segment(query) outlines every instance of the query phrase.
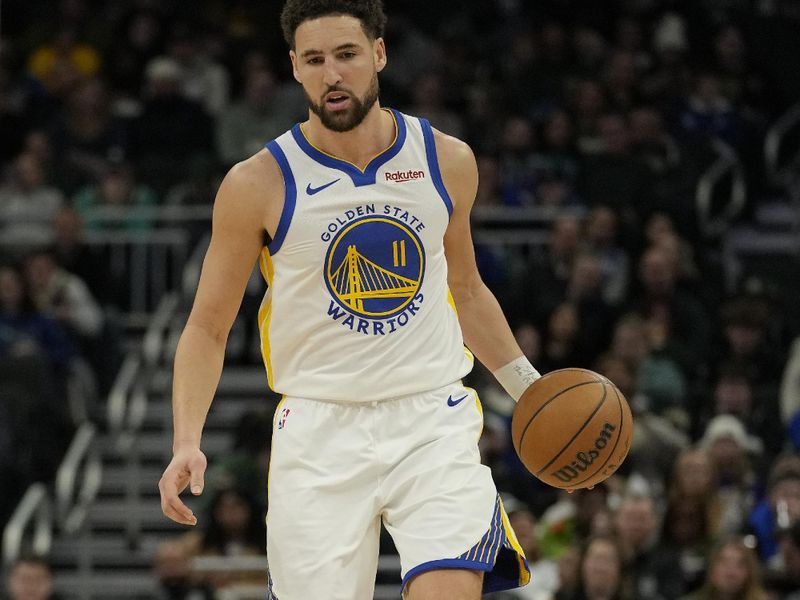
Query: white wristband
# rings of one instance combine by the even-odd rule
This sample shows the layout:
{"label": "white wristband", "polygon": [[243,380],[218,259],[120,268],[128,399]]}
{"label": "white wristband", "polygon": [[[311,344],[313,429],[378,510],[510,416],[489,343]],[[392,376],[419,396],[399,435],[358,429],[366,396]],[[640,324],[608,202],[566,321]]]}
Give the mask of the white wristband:
{"label": "white wristband", "polygon": [[517,402],[528,387],[535,381],[541,377],[539,373],[525,356],[520,357],[494,371],[493,374],[497,380],[510,396]]}

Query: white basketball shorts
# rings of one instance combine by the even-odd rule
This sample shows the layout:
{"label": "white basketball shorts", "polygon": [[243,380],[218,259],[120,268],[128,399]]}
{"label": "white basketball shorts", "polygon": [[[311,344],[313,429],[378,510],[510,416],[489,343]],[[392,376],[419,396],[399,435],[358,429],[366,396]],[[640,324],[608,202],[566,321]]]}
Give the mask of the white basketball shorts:
{"label": "white basketball shorts", "polygon": [[381,521],[392,536],[400,556],[403,588],[412,577],[433,569],[464,569],[484,571],[484,592],[514,588],[526,584],[531,576],[524,555],[507,520],[488,467],[481,465],[477,443],[484,423],[476,392],[457,383],[435,391],[373,403],[335,403],[286,396],[277,408],[274,425],[269,483],[269,505],[267,518],[270,583],[268,598],[279,600],[372,600],[378,560]]}

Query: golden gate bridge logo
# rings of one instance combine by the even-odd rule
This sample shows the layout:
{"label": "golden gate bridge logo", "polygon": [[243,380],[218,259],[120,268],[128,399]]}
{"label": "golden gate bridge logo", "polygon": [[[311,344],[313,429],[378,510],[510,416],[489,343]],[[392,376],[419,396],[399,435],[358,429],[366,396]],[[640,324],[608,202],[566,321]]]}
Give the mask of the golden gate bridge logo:
{"label": "golden gate bridge logo", "polygon": [[386,318],[398,314],[410,303],[420,288],[424,272],[424,253],[420,240],[410,227],[400,221],[384,216],[370,216],[355,221],[345,228],[332,240],[326,259],[326,281],[328,289],[340,305],[347,310],[360,316],[374,318]]}

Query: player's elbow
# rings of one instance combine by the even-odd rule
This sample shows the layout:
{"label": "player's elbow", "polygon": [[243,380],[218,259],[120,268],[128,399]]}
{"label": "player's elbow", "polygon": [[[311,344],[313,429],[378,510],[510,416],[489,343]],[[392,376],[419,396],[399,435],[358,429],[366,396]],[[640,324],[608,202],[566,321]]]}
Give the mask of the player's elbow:
{"label": "player's elbow", "polygon": [[209,339],[213,344],[223,346],[227,343],[227,340],[230,329],[220,325],[218,322],[190,315],[183,333],[193,332]]}
{"label": "player's elbow", "polygon": [[477,273],[469,278],[459,279],[452,279],[448,280],[448,284],[450,292],[457,307],[467,304],[475,298],[479,296],[485,287],[485,284]]}

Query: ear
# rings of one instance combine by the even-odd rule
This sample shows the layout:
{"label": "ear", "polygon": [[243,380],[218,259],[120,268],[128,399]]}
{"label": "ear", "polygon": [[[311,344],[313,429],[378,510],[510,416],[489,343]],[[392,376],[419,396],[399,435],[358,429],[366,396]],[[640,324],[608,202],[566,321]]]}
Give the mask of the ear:
{"label": "ear", "polygon": [[382,71],[386,65],[387,61],[387,57],[385,45],[383,38],[377,38],[373,44],[374,56],[376,68],[378,72]]}
{"label": "ear", "polygon": [[294,50],[289,51],[290,58],[292,65],[293,74],[294,78],[298,83],[302,84],[300,76],[297,65],[297,56]]}

